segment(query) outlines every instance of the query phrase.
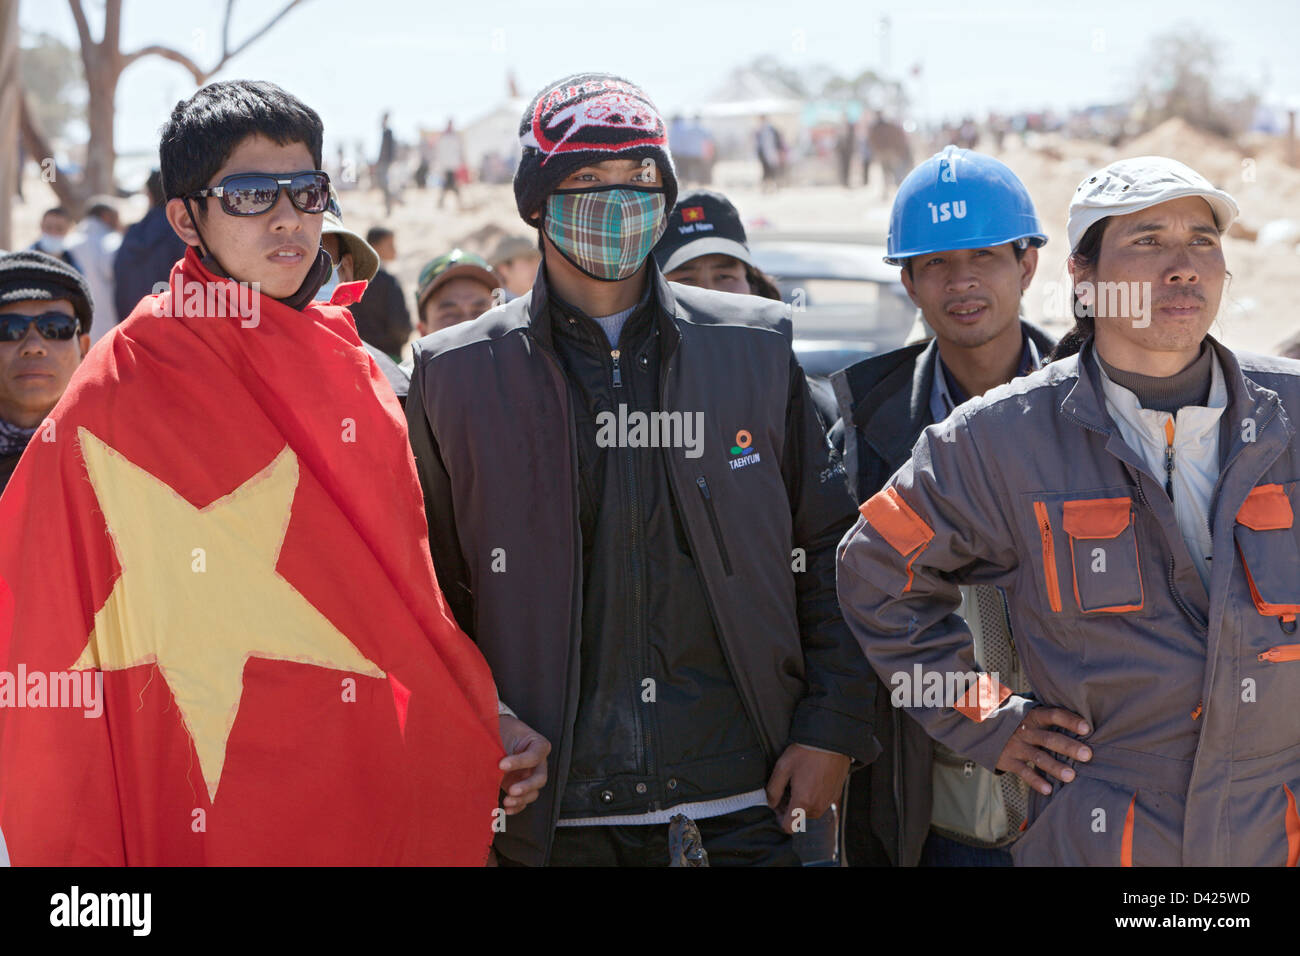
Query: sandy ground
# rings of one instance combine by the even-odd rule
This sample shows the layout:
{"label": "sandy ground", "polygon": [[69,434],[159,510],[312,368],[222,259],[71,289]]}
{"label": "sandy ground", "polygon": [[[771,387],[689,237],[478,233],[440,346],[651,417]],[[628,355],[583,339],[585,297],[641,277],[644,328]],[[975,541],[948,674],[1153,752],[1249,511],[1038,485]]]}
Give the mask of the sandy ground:
{"label": "sandy ground", "polygon": [[[1281,142],[1258,140],[1237,147],[1173,120],[1120,148],[1043,136],[1027,144],[1009,136],[1000,155],[1028,186],[1050,241],[1041,253],[1038,273],[1024,301],[1029,317],[1058,332],[1069,325],[1059,304],[1067,302],[1065,223],[1070,197],[1085,175],[1116,158],[1152,154],[1170,155],[1194,167],[1237,198],[1247,234],[1273,222],[1290,219],[1300,228],[1300,171],[1283,163]],[[392,268],[409,296],[423,262],[456,246],[485,254],[505,232],[531,237],[536,234],[519,219],[510,186],[471,185],[462,189],[463,209],[450,196],[439,210],[437,189],[407,189],[390,217],[384,217],[382,198],[377,190],[354,190],[341,193],[345,222],[362,235],[370,226],[383,223],[395,230],[399,257]],[[757,163],[719,163],[714,186],[727,193],[740,210],[753,238],[767,229],[789,232],[871,234],[883,243],[892,195],[883,192],[876,168],[870,187],[791,186],[772,193],[759,191]],[[1232,279],[1213,333],[1234,348],[1271,352],[1300,330],[1291,298],[1300,278],[1300,235],[1272,245],[1230,235],[1225,241],[1225,254]],[[15,245],[25,245],[36,237],[40,212],[54,201],[47,188],[33,177],[24,185],[28,201],[14,204]],[[124,222],[132,222],[145,211],[142,197],[123,202]]]}

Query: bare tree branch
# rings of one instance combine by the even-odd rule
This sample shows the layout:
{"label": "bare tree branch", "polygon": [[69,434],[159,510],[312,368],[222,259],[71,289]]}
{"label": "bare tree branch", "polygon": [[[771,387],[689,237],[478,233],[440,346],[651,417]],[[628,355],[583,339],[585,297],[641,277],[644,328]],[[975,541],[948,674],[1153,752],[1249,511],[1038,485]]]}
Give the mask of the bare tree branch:
{"label": "bare tree branch", "polygon": [[81,5],[80,0],[69,0],[71,11],[77,28],[82,55],[85,62],[89,52],[95,45],[88,23]]}
{"label": "bare tree branch", "polygon": [[226,8],[223,19],[222,34],[222,44],[221,48],[223,61],[227,58],[229,50],[229,30],[233,12],[235,0],[227,0]]}
{"label": "bare tree branch", "polygon": [[[214,75],[228,62],[269,31],[293,9],[304,0],[292,0],[265,24],[232,50],[227,47],[230,16],[233,9],[233,0],[228,0],[225,21],[223,25],[222,56],[211,68],[204,69],[183,53],[169,47],[158,45],[147,46],[122,57],[122,70],[143,57],[152,55],[164,58],[183,66],[193,77],[196,85],[201,85]],[[75,4],[79,0],[69,0]]]}
{"label": "bare tree branch", "polygon": [[104,48],[110,56],[119,57],[122,0],[106,0],[105,9],[105,23],[102,43]]}
{"label": "bare tree branch", "polygon": [[[53,163],[53,149],[36,121],[27,101],[27,93],[23,92],[20,98],[20,126],[24,147],[28,155],[45,169],[46,160]],[[62,204],[75,216],[79,216],[86,197],[84,188],[75,183],[64,171],[55,166],[53,177],[49,179],[48,183]]]}
{"label": "bare tree branch", "polygon": [[265,34],[292,10],[300,4],[303,0],[292,0],[264,25],[252,34],[233,50],[228,50],[225,45],[226,41],[225,32],[229,24],[229,18],[233,9],[233,0],[228,0],[226,19],[226,24],[223,30],[223,54],[220,60],[209,70],[203,78],[205,80],[218,72],[224,65]]}
{"label": "bare tree branch", "polygon": [[184,54],[174,49],[159,45],[151,45],[140,49],[122,57],[122,70],[137,60],[147,56],[157,56],[179,64],[189,71],[193,77],[196,85],[201,85],[208,74],[190,58]]}

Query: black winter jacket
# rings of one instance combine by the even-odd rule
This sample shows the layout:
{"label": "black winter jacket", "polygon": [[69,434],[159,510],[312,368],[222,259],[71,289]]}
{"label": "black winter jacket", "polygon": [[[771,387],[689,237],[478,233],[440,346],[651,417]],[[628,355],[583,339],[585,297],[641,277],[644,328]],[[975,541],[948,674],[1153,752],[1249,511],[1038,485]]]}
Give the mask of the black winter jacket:
{"label": "black winter jacket", "polygon": [[[571,388],[579,466],[579,516],[583,556],[583,607],[578,702],[569,775],[562,795],[561,819],[656,811],[679,803],[715,799],[763,788],[770,768],[730,673],[675,500],[662,449],[631,446],[638,422],[650,422],[658,409],[658,384],[663,364],[656,303],[649,296],[624,325],[613,350],[604,331],[586,315],[554,298],[552,309],[554,343]],[[629,445],[611,445],[620,420],[629,423]],[[703,441],[694,427],[680,438]]]}
{"label": "black winter jacket", "polygon": [[361,299],[349,306],[361,340],[399,361],[402,351],[410,338],[412,329],[410,314],[399,283],[395,277],[381,268],[369,282]]}
{"label": "black winter jacket", "polygon": [[[531,293],[417,342],[407,420],[426,499],[432,555],[446,600],[492,665],[501,698],[553,744],[546,789],[496,837],[497,850],[517,863],[544,864],[564,797],[566,815],[644,811],[749,785],[728,766],[709,766],[716,746],[746,748],[746,731],[755,734],[767,769],[791,741],[870,760],[879,752],[869,722],[875,681],[839,614],[834,588],[834,547],[854,515],[791,348],[789,307],[767,300],[672,285],[649,262],[650,305],[628,321],[629,356],[620,358],[620,389],[636,394],[626,404],[684,416],[703,412],[702,444],[631,456],[624,447],[594,450],[589,435],[602,403],[614,400],[613,360],[595,325],[550,301],[543,268]],[[641,703],[642,680],[658,675],[657,699],[680,698],[668,708]],[[682,766],[701,758],[685,777],[699,792],[682,795],[666,766]],[[591,668],[618,681],[612,695],[594,694]],[[673,619],[694,630],[691,641],[664,629]],[[652,514],[627,506],[645,487]],[[693,739],[682,720],[687,716],[703,725]],[[619,502],[623,521],[611,524],[610,502]],[[687,652],[686,668],[661,656]],[[583,725],[593,703],[605,710]],[[640,364],[662,363],[654,376]]]}
{"label": "black winter jacket", "polygon": [[118,316],[125,318],[131,314],[142,298],[154,294],[156,283],[167,283],[173,267],[178,260],[183,258],[187,248],[185,242],[175,233],[166,217],[165,206],[155,206],[150,209],[142,219],[129,227],[124,235],[113,263],[115,308]]}

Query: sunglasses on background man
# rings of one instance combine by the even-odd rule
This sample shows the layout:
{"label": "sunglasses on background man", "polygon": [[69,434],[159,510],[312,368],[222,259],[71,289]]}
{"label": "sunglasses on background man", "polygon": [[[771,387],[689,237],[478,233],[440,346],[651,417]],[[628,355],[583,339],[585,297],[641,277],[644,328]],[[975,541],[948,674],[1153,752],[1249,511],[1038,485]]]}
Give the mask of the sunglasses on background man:
{"label": "sunglasses on background man", "polygon": [[35,325],[41,336],[47,340],[65,341],[74,338],[81,330],[79,320],[62,312],[49,312],[34,316],[23,315],[15,313],[0,315],[0,343],[8,343],[20,341],[25,337],[30,326]]}

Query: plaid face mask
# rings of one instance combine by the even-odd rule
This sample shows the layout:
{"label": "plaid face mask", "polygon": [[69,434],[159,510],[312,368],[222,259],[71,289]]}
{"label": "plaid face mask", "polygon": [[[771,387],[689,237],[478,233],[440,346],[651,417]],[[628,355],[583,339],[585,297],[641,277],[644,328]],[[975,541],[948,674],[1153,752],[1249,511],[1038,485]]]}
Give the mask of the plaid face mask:
{"label": "plaid face mask", "polygon": [[547,198],[544,213],[544,226],[546,234],[565,257],[585,274],[603,281],[619,281],[632,275],[646,259],[666,228],[664,188],[626,185],[615,185],[589,189],[556,191]]}

